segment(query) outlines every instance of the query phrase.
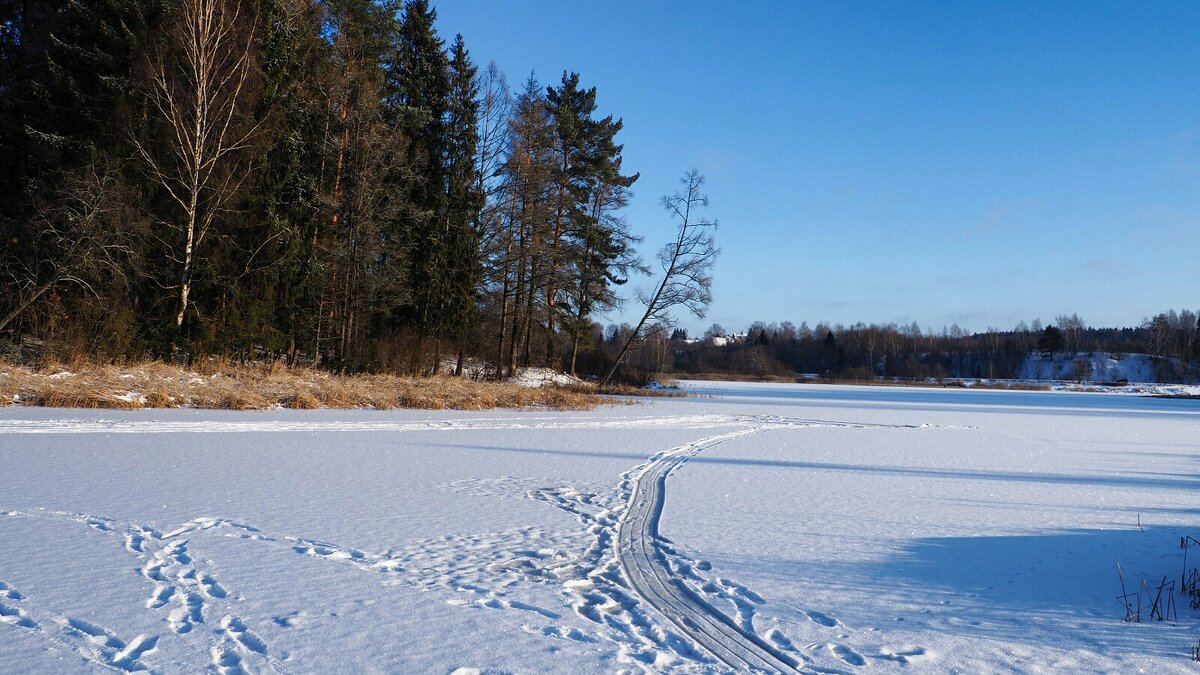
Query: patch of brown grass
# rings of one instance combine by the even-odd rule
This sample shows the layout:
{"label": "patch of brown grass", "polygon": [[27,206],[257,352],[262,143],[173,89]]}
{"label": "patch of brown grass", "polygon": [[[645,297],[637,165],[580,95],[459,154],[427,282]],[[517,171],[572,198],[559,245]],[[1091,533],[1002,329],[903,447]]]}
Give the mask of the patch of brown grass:
{"label": "patch of brown grass", "polygon": [[575,385],[563,387],[564,390],[583,394],[596,394],[610,396],[662,398],[668,398],[687,397],[686,393],[678,389],[666,388],[652,389],[622,384],[610,384],[602,386],[587,385]]}
{"label": "patch of brown grass", "polygon": [[704,372],[702,373],[675,373],[675,379],[733,382],[791,383],[799,381],[794,375],[757,375],[722,372]]}
{"label": "patch of brown grass", "polygon": [[151,408],[160,408],[175,407],[174,399],[167,393],[160,389],[152,389],[144,394],[145,398],[144,407]]}
{"label": "patch of brown grass", "polygon": [[597,395],[597,391],[550,386],[534,389],[508,383],[481,382],[446,376],[415,378],[386,375],[362,375],[340,376],[313,369],[290,369],[278,363],[240,365],[207,359],[190,371],[162,362],[150,361],[118,366],[92,363],[50,364],[34,369],[0,361],[0,406],[7,403],[39,406],[124,409],[178,407],[239,410],[341,408],[398,408],[476,410],[503,408],[585,409],[616,402]]}
{"label": "patch of brown grass", "polygon": [[283,401],[284,407],[291,409],[310,410],[320,408],[320,403],[314,395],[308,391],[300,390]]}
{"label": "patch of brown grass", "polygon": [[271,406],[272,404],[266,397],[262,396],[256,391],[250,388],[247,388],[242,390],[230,392],[223,396],[215,407],[222,409],[243,411],[250,410],[261,410]]}

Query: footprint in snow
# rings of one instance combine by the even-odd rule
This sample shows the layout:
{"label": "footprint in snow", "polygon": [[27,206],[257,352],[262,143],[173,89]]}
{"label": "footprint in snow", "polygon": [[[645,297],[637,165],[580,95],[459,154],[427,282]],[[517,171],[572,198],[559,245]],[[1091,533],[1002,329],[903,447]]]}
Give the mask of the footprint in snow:
{"label": "footprint in snow", "polygon": [[19,592],[4,582],[0,580],[0,598],[16,601],[20,601],[24,599],[24,596]]}
{"label": "footprint in snow", "polygon": [[893,661],[904,664],[919,660],[930,655],[925,648],[917,646],[908,645],[895,649],[886,647],[882,648],[876,658]]}
{"label": "footprint in snow", "polygon": [[836,643],[826,643],[826,648],[831,654],[848,665],[859,667],[866,665],[866,661],[864,657],[852,649],[844,645]]}
{"label": "footprint in snow", "polygon": [[0,604],[0,623],[5,623],[28,629],[33,629],[37,628],[37,623],[28,617],[24,610],[1,603]]}
{"label": "footprint in snow", "polygon": [[770,642],[783,651],[794,652],[798,651],[795,646],[780,630],[772,628],[767,632],[766,637]]}
{"label": "footprint in snow", "polygon": [[837,620],[823,613],[816,611],[806,611],[805,614],[811,621],[820,625],[828,627],[835,627],[839,624]]}
{"label": "footprint in snow", "polygon": [[306,623],[306,613],[302,611],[294,611],[287,614],[272,617],[272,622],[282,628],[291,628],[300,626]]}
{"label": "footprint in snow", "polygon": [[221,625],[223,630],[235,641],[243,647],[255,653],[265,655],[268,650],[267,646],[258,636],[251,632],[240,618],[229,614],[222,621]]}
{"label": "footprint in snow", "polygon": [[523,630],[532,635],[536,635],[578,642],[593,643],[597,642],[597,640],[574,627],[552,626],[537,627],[532,625],[527,624],[522,626]]}
{"label": "footprint in snow", "polygon": [[68,631],[76,631],[85,635],[89,641],[101,647],[115,648],[119,649],[125,644],[107,630],[83,620],[67,617],[64,622],[63,628]]}

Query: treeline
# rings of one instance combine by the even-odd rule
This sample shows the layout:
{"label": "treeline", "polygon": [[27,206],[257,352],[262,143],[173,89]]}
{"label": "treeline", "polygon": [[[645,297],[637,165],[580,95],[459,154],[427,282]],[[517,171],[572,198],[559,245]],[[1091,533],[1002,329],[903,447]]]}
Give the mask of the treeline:
{"label": "treeline", "polygon": [[[873,379],[879,377],[917,379],[953,377],[1015,379],[1027,355],[1099,352],[1148,354],[1160,358],[1159,377],[1164,380],[1191,378],[1200,362],[1200,325],[1195,311],[1171,311],[1156,315],[1134,328],[1088,328],[1077,315],[1059,316],[1054,323],[1043,327],[1040,321],[1022,322],[1012,330],[991,329],[980,333],[968,333],[956,325],[939,331],[923,330],[915,323],[905,326],[892,324],[818,325],[758,322],[731,337],[721,325],[713,324],[700,339],[690,339],[685,330],[676,330],[655,344],[651,339],[631,365],[640,366],[645,373],[710,374],[756,377],[792,377],[802,374],[814,374],[833,379]],[[604,343],[616,343],[623,327],[609,326]]]}
{"label": "treeline", "polygon": [[276,358],[344,370],[427,372],[441,364],[479,359],[508,370],[531,364],[573,369],[576,363],[608,364],[595,356],[592,317],[617,303],[616,288],[642,267],[622,212],[638,175],[622,168],[621,120],[597,114],[596,91],[571,72],[547,88],[529,76],[514,94],[495,64],[479,69],[460,35],[447,43],[437,32],[436,13],[426,1],[332,0],[43,0],[0,2],[0,275],[0,339],[101,358],[150,356],[183,359],[216,354],[242,358]]}

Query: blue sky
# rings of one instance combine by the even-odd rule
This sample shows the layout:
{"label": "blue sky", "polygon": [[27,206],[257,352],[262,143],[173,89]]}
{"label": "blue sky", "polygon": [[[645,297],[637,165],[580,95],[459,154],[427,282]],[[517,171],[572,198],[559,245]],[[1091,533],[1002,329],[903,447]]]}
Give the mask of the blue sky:
{"label": "blue sky", "polygon": [[[917,323],[937,330],[954,323],[975,331],[1076,312],[1091,326],[1133,325],[1159,310],[1200,307],[1200,3],[848,2],[508,2],[457,0],[438,3],[438,30],[447,41],[460,31],[477,62],[495,61],[515,86],[533,70],[544,85],[557,83],[563,70],[578,71],[585,86],[596,86],[601,110],[624,119],[625,168],[642,173],[627,216],[649,258],[672,232],[657,200],[692,166],[706,175],[722,253],[715,270],[714,301],[705,320],[681,314],[681,324],[696,333],[713,322],[738,331],[753,321]],[[635,306],[609,319],[633,318]]]}

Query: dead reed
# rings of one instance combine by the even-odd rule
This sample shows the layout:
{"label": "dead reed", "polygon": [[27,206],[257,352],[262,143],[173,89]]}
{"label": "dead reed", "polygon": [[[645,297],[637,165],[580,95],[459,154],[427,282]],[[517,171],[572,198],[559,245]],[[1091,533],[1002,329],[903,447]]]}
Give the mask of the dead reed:
{"label": "dead reed", "polygon": [[550,386],[529,388],[510,383],[482,382],[447,376],[420,378],[385,375],[335,375],[321,370],[289,368],[276,364],[241,365],[217,361],[198,363],[190,370],[153,360],[125,365],[109,365],[84,362],[46,365],[36,369],[0,361],[0,404],[62,407],[124,409],[182,407],[237,410],[342,408],[483,410],[496,408],[529,409],[584,410],[603,404],[621,403],[619,399],[606,398],[586,389]]}

